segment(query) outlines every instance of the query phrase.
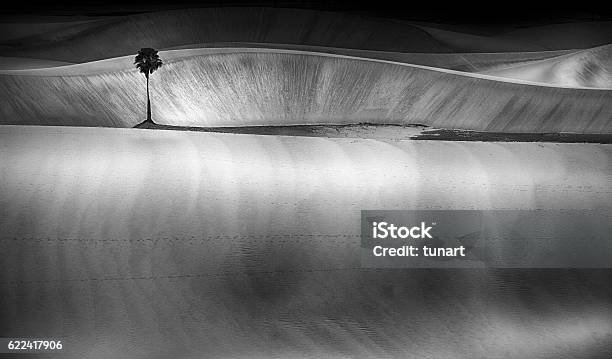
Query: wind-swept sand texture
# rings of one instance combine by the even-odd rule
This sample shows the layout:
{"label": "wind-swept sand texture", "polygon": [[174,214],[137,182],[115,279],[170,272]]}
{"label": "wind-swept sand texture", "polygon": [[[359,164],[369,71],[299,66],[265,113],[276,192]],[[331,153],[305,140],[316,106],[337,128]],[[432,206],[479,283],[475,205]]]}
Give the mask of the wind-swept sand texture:
{"label": "wind-swept sand texture", "polygon": [[[286,50],[246,49],[223,49],[223,52],[201,56],[186,56],[170,61],[152,77],[152,103],[154,120],[164,124],[191,126],[283,125],[327,123],[370,123],[424,124],[439,128],[452,128],[504,132],[551,132],[612,133],[612,91],[547,86],[483,75],[375,60]],[[144,110],[144,77],[131,67],[131,56],[126,58],[45,70],[21,71],[19,75],[0,75],[1,118],[4,124],[29,124],[130,127],[142,121]],[[206,49],[180,51],[202,51]]]}
{"label": "wind-swept sand texture", "polygon": [[359,268],[359,221],[361,209],[578,209],[610,214],[612,199],[612,145],[413,142],[234,135],[138,130],[0,126],[0,251],[0,329],[15,336],[62,337],[66,358],[132,357],[153,358],[267,358],[272,357],[305,358],[349,357],[354,358],[580,358],[609,355],[612,347],[612,295],[609,271],[577,270],[371,270]]}
{"label": "wind-swept sand texture", "polygon": [[[541,52],[504,53],[475,53],[453,54],[419,53],[405,53],[378,51],[295,45],[275,44],[239,43],[218,43],[213,44],[195,44],[186,47],[180,46],[159,51],[159,55],[166,63],[179,61],[189,57],[218,54],[227,54],[242,52],[300,53],[306,54],[335,55],[372,60],[378,60],[452,70],[462,72],[469,72],[491,70],[521,65],[527,62],[557,58],[563,55],[578,53],[582,50],[545,51]],[[0,58],[9,59],[14,63],[13,68],[8,67],[0,70],[0,74],[19,75],[73,76],[78,75],[87,75],[118,71],[125,71],[133,68],[134,55],[120,57],[75,64],[41,60],[39,66],[28,65],[24,68],[19,68],[19,58]],[[35,59],[24,59],[25,63],[37,61]]]}
{"label": "wind-swept sand texture", "polygon": [[[159,54],[166,61],[173,61],[181,57],[207,54],[235,52],[239,49],[262,49],[263,51],[272,49],[331,54],[382,60],[434,67],[469,72],[483,71],[509,67],[513,65],[521,65],[526,62],[547,59],[578,52],[579,50],[503,53],[408,53],[351,49],[316,46],[281,44],[244,43],[199,43],[182,46],[176,46],[161,50]],[[134,56],[125,56],[117,58],[82,63],[77,66],[68,67],[51,71],[45,69],[47,68],[71,64],[47,60],[40,60],[23,58],[21,65],[20,58],[5,57],[0,59],[11,59],[0,67],[0,73],[13,74],[59,74],[76,75],[87,73],[107,72],[114,70],[120,70],[128,68]],[[25,69],[37,71],[21,72]],[[34,66],[35,61],[38,61],[38,66]]]}
{"label": "wind-swept sand texture", "polygon": [[505,68],[490,70],[482,73],[491,75],[528,81],[546,83],[564,86],[574,86],[604,88],[612,88],[612,45],[606,45],[600,47],[584,50],[547,59],[520,64],[515,64]]}
{"label": "wind-swept sand texture", "polygon": [[[416,53],[381,51],[366,50],[302,45],[259,43],[201,43],[172,47],[164,50],[171,50],[188,49],[194,51],[200,48],[259,48],[293,50],[350,56],[392,61],[397,62],[470,72],[481,71],[523,63],[527,61],[532,61],[545,59],[576,52],[580,50],[538,51],[534,52],[484,53]],[[161,55],[165,55],[166,51],[160,51]]]}

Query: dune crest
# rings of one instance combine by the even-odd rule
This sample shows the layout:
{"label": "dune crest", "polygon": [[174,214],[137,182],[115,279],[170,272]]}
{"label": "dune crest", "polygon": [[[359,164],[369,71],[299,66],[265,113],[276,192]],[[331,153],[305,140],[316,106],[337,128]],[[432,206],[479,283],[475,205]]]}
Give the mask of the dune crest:
{"label": "dune crest", "polygon": [[[612,112],[612,91],[538,86],[481,75],[376,60],[286,51],[263,51],[257,49],[253,51],[229,51],[202,56],[184,56],[178,61],[168,61],[152,80],[152,99],[154,116],[159,123],[186,126],[246,126],[265,125],[374,123],[423,124],[435,127],[504,132],[551,132],[612,133],[612,124],[608,114]],[[90,69],[84,64],[69,66],[74,69],[64,74],[52,76],[67,68],[48,69],[47,75],[27,76],[0,75],[0,95],[7,99],[1,110],[4,124],[43,124],[89,126],[132,127],[142,121],[143,79],[129,64],[133,59],[126,56],[109,63],[101,61],[96,64],[120,66],[120,71],[75,74],[74,68]]]}
{"label": "dune crest", "polygon": [[[496,34],[472,34],[438,28],[435,24],[422,24],[351,14],[341,14],[325,11],[279,8],[233,8],[229,7],[162,11],[106,18],[74,25],[9,41],[0,51],[0,56],[39,58],[71,62],[84,62],[129,55],[144,44],[159,49],[201,43],[230,42],[319,46],[379,51],[416,53],[524,52],[529,51],[560,50],[592,47],[612,42],[611,22],[549,25],[501,32]],[[572,33],[571,47],[559,34]]]}
{"label": "dune crest", "polygon": [[481,72],[489,75],[536,82],[546,83],[563,86],[572,86],[600,88],[612,88],[612,44],[580,51],[548,59],[513,65],[509,67]]}

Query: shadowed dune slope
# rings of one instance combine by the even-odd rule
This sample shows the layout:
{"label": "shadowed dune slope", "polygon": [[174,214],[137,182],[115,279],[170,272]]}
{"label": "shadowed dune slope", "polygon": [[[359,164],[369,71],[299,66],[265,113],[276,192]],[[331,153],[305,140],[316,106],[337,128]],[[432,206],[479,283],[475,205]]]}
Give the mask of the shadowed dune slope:
{"label": "shadowed dune slope", "polygon": [[[168,63],[152,77],[152,102],[154,118],[158,123],[189,126],[216,126],[318,124],[334,123],[339,124],[366,122],[406,124],[420,123],[436,127],[505,132],[553,132],[612,133],[612,91],[604,90],[562,88],[530,85],[444,70],[346,57],[285,51],[253,51],[220,53],[206,56],[184,57]],[[145,79],[132,68],[123,71],[105,72],[90,75],[34,76],[0,75],[1,116],[4,124],[29,124],[131,127],[143,120],[145,105]]]}
{"label": "shadowed dune slope", "polygon": [[536,44],[531,43],[527,40],[501,39],[491,35],[487,36],[479,34],[466,33],[430,26],[418,25],[420,27],[444,46],[452,49],[456,52],[506,52],[529,51],[540,51],[548,49]]}
{"label": "shadowed dune slope", "polygon": [[405,52],[448,52],[452,50],[441,45],[426,32],[415,26],[405,23],[348,14],[307,10],[268,8],[234,8],[230,7],[180,10],[146,13],[122,17],[91,26],[82,32],[69,36],[47,35],[29,38],[12,43],[12,49],[4,50],[4,56],[17,56],[52,59],[61,61],[82,62],[127,55],[144,46],[162,48],[198,43],[221,42],[245,42],[295,44]]}
{"label": "shadowed dune slope", "polygon": [[612,44],[585,50],[548,59],[487,71],[482,73],[497,76],[518,79],[529,81],[555,84],[565,86],[578,86],[608,88],[612,88]]}
{"label": "shadowed dune slope", "polygon": [[452,26],[420,24],[419,27],[426,31],[440,43],[459,52],[512,52],[581,49],[600,46],[612,43],[612,21],[600,21],[598,22],[586,22],[564,23],[527,27],[511,30],[503,30],[486,34],[463,32],[467,29],[454,30]]}
{"label": "shadowed dune slope", "polygon": [[0,72],[4,70],[15,70],[32,69],[47,68],[61,66],[71,65],[71,63],[56,61],[25,58],[4,57],[0,57]]}
{"label": "shadowed dune slope", "polygon": [[596,47],[612,43],[612,21],[594,21],[592,22],[564,23],[550,24],[533,27],[527,27],[506,32],[498,37],[500,40],[509,39],[516,41],[526,41],[540,46],[542,50],[553,50]]}
{"label": "shadowed dune slope", "polygon": [[77,17],[76,21],[73,16],[53,16],[29,17],[11,16],[7,22],[5,19],[0,19],[0,43],[5,44],[15,44],[24,43],[29,40],[33,40],[29,45],[31,46],[43,39],[50,40],[57,40],[70,37],[80,33],[85,30],[101,24],[105,21],[111,20],[108,18],[97,18]]}
{"label": "shadowed dune slope", "polygon": [[[318,46],[398,52],[448,53],[461,52],[521,52],[530,51],[580,49],[612,43],[611,22],[562,24],[516,30],[516,35],[508,31],[485,35],[464,33],[400,21],[349,14],[309,10],[273,8],[250,8],[228,7],[223,8],[189,9],[147,13],[109,18],[76,25],[42,34],[24,37],[3,43],[0,49],[0,56],[35,58],[72,62],[84,62],[127,55],[145,46],[161,49],[200,43],[215,43],[232,42]],[[568,32],[572,34],[571,46],[565,39]],[[533,43],[528,35],[532,32],[538,41]],[[541,38],[549,39],[545,44],[541,44]]]}
{"label": "shadowed dune slope", "polygon": [[127,129],[103,129],[0,126],[0,252],[0,332],[15,336],[60,337],[66,342],[63,358],[135,357],[148,358],[470,358],[513,359],[553,357],[563,359],[609,357],[611,344],[612,295],[609,270],[371,270],[360,267],[360,210],[364,208],[409,209],[575,209],[610,214],[612,146],[575,144],[396,142],[361,140],[211,134]]}

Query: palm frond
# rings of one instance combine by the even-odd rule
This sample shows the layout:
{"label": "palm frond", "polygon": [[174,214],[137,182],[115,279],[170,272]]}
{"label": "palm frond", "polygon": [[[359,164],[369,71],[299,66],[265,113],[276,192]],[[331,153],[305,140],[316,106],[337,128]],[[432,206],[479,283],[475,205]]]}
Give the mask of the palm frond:
{"label": "palm frond", "polygon": [[158,51],[152,48],[142,48],[138,53],[135,58],[134,63],[141,73],[146,75],[151,74],[158,69],[163,65],[163,61],[159,58]]}

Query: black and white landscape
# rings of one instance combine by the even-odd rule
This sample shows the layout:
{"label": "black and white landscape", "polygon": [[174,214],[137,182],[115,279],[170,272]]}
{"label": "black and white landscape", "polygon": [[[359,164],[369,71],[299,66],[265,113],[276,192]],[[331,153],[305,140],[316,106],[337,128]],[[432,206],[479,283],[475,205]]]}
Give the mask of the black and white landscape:
{"label": "black and white landscape", "polygon": [[[61,353],[3,355],[80,358],[612,358],[612,271],[605,268],[372,269],[360,266],[360,210],[575,210],[612,216],[612,21],[604,16],[494,26],[377,15],[354,11],[301,6],[208,6],[147,11],[71,13],[4,16],[0,28],[0,338],[60,338],[66,345]],[[155,48],[164,64],[149,76],[152,121],[147,121],[146,79],[133,64],[140,48]]]}

